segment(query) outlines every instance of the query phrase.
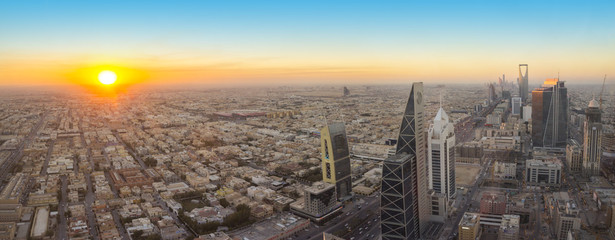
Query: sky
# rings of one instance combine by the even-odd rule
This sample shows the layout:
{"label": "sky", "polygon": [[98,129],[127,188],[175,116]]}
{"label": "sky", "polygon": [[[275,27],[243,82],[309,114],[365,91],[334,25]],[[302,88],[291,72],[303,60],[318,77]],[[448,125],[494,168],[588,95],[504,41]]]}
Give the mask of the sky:
{"label": "sky", "polygon": [[530,84],[540,84],[544,79],[558,76],[569,83],[601,83],[604,74],[615,77],[615,1],[369,1],[230,1],[3,1],[0,5],[0,85],[46,85],[96,83],[97,72],[108,69],[118,73],[118,83],[143,84],[307,84],[316,83],[353,84],[406,83],[412,81],[431,83],[483,83],[495,80],[504,73],[508,80],[516,81],[519,63],[528,63]]}

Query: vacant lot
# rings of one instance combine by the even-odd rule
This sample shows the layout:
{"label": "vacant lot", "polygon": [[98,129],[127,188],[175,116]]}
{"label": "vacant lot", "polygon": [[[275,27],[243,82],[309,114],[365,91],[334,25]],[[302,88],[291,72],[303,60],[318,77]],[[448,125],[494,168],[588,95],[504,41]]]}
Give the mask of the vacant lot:
{"label": "vacant lot", "polygon": [[479,174],[481,167],[476,165],[456,164],[455,168],[456,170],[455,174],[456,178],[456,184],[459,186],[473,186],[477,175]]}

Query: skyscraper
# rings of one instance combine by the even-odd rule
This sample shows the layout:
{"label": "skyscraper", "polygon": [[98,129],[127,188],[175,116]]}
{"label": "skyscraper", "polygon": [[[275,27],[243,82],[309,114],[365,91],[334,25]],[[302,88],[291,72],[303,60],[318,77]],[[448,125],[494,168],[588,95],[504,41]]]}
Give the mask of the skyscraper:
{"label": "skyscraper", "polygon": [[[519,76],[518,80],[519,90],[519,97],[521,97],[522,102],[526,102],[528,97],[528,65],[526,64],[519,64]],[[522,68],[525,67],[525,74],[523,74]]]}
{"label": "skyscraper", "polygon": [[583,172],[585,176],[594,176],[600,174],[600,164],[602,152],[601,145],[602,134],[601,115],[598,102],[594,99],[590,101],[590,102],[585,112],[586,118],[584,125],[583,159]]}
{"label": "skyscraper", "polygon": [[430,210],[430,205],[428,200],[427,189],[424,119],[423,83],[413,83],[409,98],[405,109],[399,133],[395,155],[384,160],[383,165],[381,196],[381,223],[382,239],[418,239],[426,226]]}
{"label": "skyscraper", "polygon": [[455,140],[454,127],[448,116],[442,108],[440,107],[428,132],[428,158],[429,188],[439,193],[444,193],[448,200],[456,196],[455,172]]}
{"label": "skyscraper", "polygon": [[344,123],[336,122],[324,127],[321,131],[321,148],[323,180],[325,182],[335,184],[338,199],[342,201],[351,196],[352,185],[351,178],[351,171],[348,145]]}
{"label": "skyscraper", "polygon": [[567,89],[563,82],[557,79],[547,79],[542,86],[532,91],[532,142],[534,147],[555,148],[560,148],[564,149],[566,147],[567,139],[568,107]]}
{"label": "skyscraper", "polygon": [[489,83],[488,88],[488,99],[489,103],[492,103],[496,101],[497,97],[495,90],[495,87],[493,83]]}
{"label": "skyscraper", "polygon": [[521,105],[522,101],[521,97],[515,96],[511,98],[511,104],[512,108],[511,113],[514,115],[519,115],[521,114],[521,110],[522,106]]}

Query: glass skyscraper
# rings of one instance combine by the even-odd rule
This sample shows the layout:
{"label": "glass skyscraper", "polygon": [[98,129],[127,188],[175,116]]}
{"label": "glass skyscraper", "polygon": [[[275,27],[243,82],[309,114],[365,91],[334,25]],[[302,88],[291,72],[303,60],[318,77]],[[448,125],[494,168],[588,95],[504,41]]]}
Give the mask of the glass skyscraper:
{"label": "glass skyscraper", "polygon": [[543,86],[532,91],[532,142],[534,147],[555,148],[565,148],[567,141],[568,105],[567,89],[562,81],[558,79],[548,79],[544,82]]}

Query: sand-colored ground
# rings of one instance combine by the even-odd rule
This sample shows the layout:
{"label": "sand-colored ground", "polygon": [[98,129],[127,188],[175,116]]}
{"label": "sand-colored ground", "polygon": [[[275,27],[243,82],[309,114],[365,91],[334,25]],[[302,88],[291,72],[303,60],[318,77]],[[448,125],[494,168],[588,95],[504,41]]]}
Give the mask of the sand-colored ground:
{"label": "sand-colored ground", "polygon": [[475,183],[476,177],[479,174],[481,167],[476,165],[458,164],[457,163],[455,167],[456,171],[455,173],[456,179],[456,185],[461,186],[471,186]]}

